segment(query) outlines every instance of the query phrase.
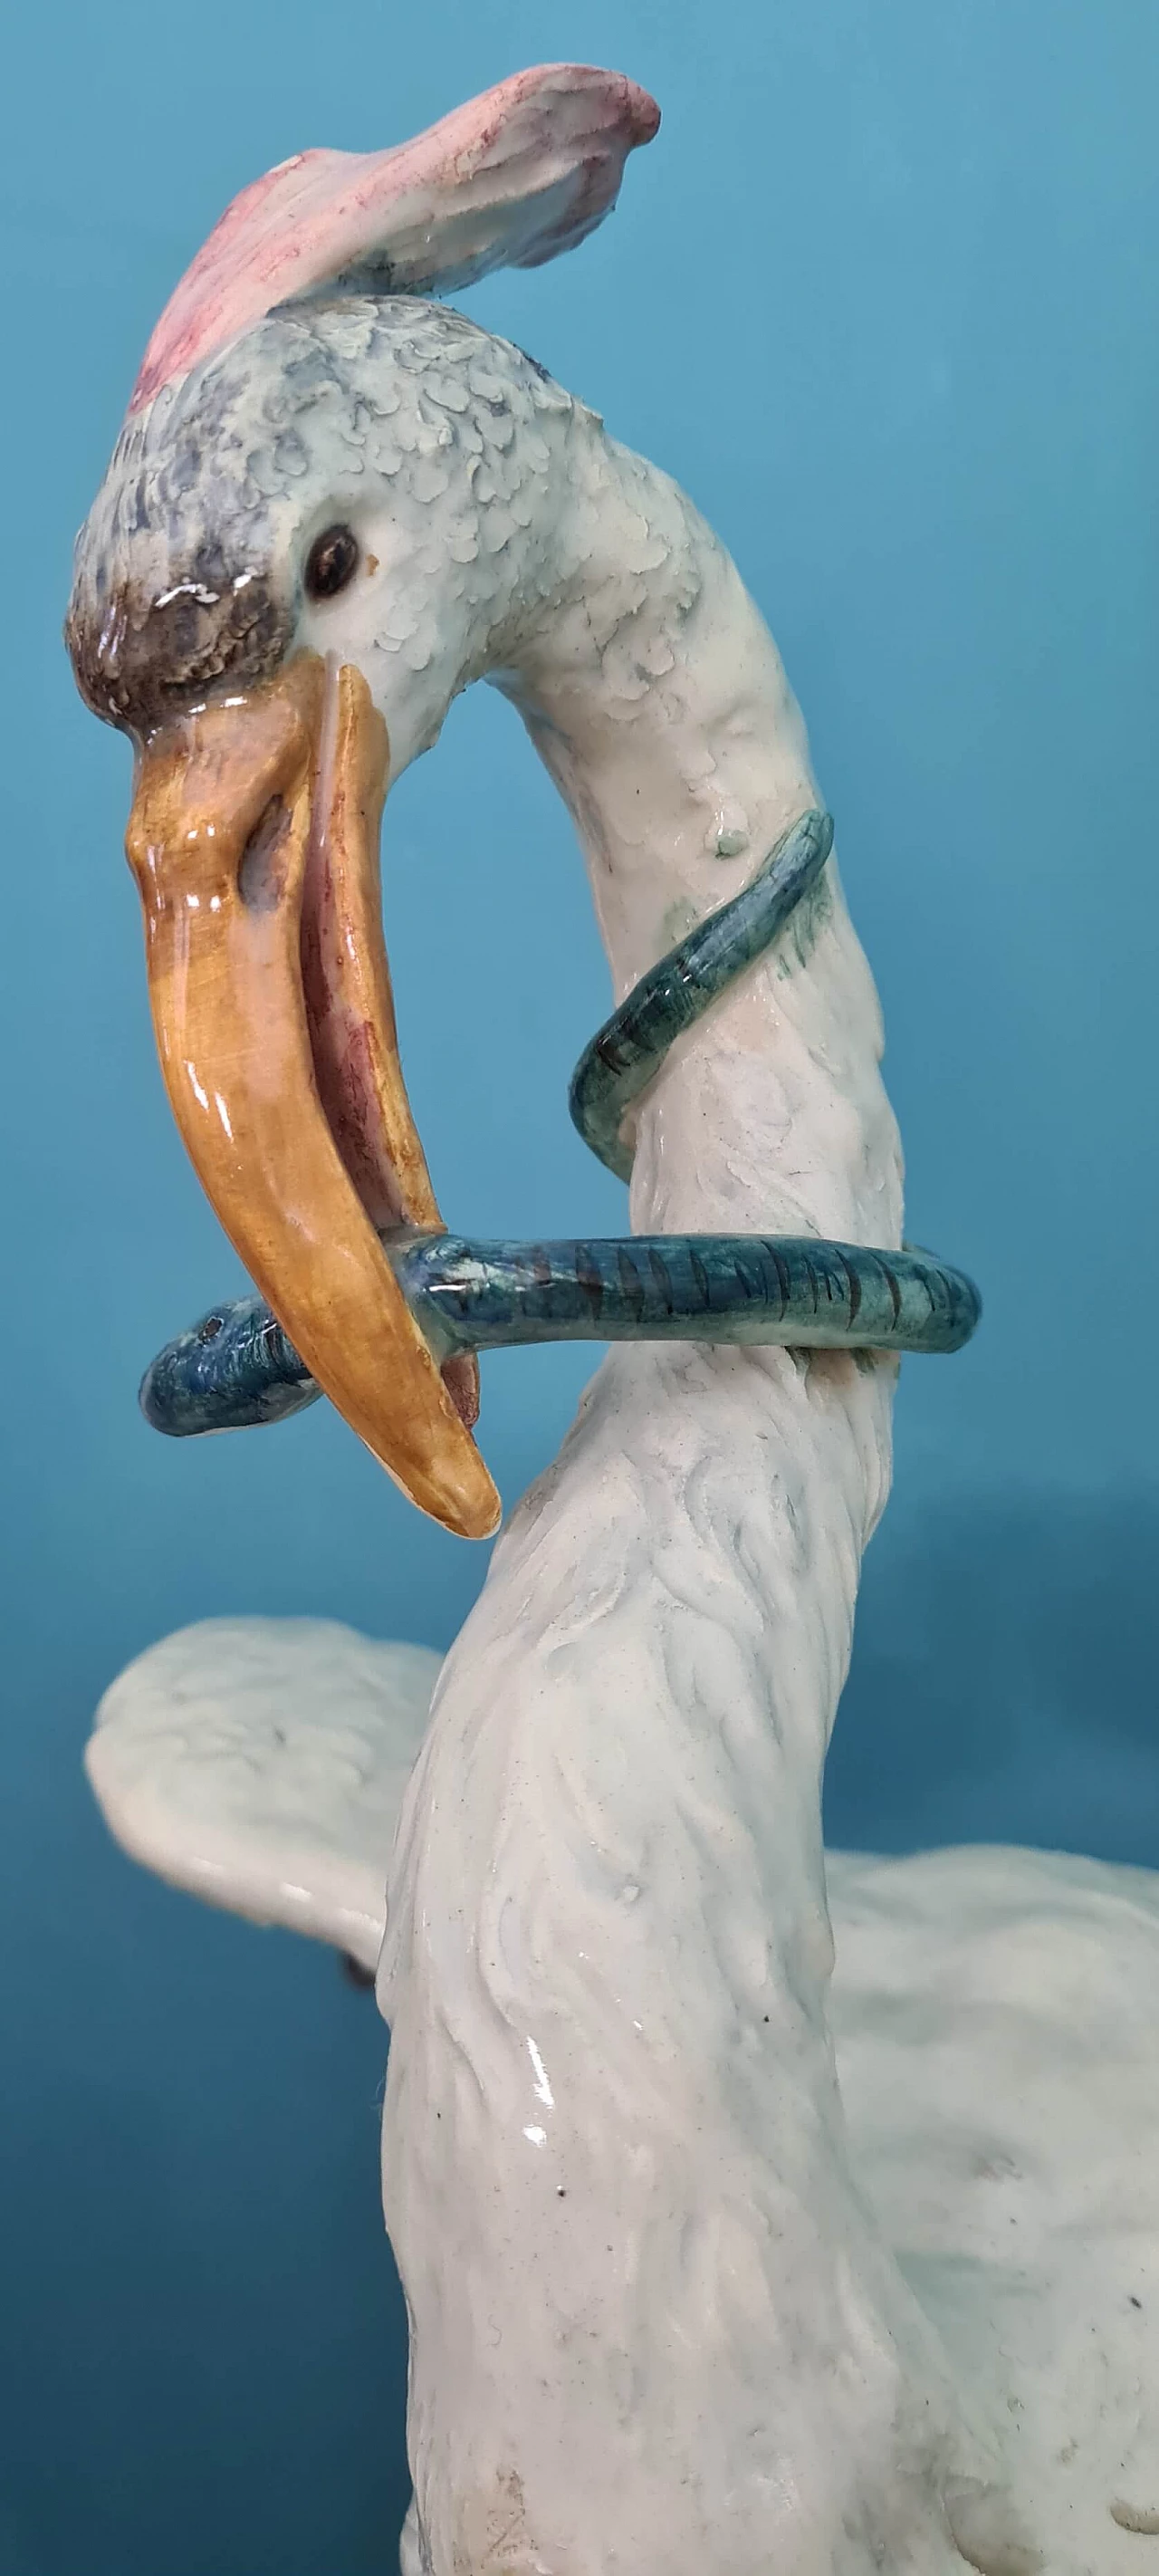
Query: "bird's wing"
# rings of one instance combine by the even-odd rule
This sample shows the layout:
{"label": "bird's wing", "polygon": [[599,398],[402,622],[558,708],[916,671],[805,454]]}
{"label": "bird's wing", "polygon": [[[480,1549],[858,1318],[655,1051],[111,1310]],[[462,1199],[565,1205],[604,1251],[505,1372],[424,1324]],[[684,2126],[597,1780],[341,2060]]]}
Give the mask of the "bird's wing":
{"label": "bird's wing", "polygon": [[331,1942],[372,1970],[382,1940],[386,1869],[402,1794],[422,1737],[441,1658],[425,1647],[372,1641],[335,1622],[250,1618],[210,1620],[173,1634],[132,1663],[105,1693],[85,1757],[89,1778],[110,1830],[128,1852],[174,1885],[258,1922],[284,1926]]}

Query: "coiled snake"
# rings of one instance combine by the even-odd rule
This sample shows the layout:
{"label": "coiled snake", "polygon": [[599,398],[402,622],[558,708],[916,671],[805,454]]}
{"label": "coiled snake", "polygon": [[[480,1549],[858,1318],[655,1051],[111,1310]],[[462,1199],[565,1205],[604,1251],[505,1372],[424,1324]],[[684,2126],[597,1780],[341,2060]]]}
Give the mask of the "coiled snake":
{"label": "coiled snake", "polygon": [[[979,1293],[967,1276],[914,1246],[890,1251],[814,1238],[708,1234],[513,1242],[408,1232],[381,1238],[409,1305],[440,1365],[457,1354],[506,1345],[557,1340],[672,1341],[930,1353],[952,1353],[970,1339],[982,1311]],[[783,835],[747,887],[694,929],[639,981],[584,1051],[570,1085],[570,1113],[583,1140],[607,1167],[627,1180],[633,1156],[622,1140],[623,1118],[658,1072],[671,1045],[772,944],[825,866],[833,840],[832,819],[814,808]],[[253,1295],[220,1306],[165,1346],[146,1372],[139,1397],[148,1422],[168,1435],[185,1436],[283,1419],[313,1401],[321,1392],[265,1301]]]}

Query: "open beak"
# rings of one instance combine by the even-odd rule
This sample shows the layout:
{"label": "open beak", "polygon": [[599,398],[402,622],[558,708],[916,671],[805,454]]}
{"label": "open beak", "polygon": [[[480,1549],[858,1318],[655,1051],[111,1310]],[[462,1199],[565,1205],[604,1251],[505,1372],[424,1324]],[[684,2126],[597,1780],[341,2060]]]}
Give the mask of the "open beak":
{"label": "open beak", "polygon": [[268,684],[176,719],[151,736],[140,754],[126,846],[144,904],[150,1000],[164,1077],[177,1124],[202,1183],[241,1259],[320,1386],[413,1502],[461,1536],[484,1537],[498,1526],[501,1504],[469,1429],[478,1409],[473,1361],[450,1360],[442,1372],[406,1302],[378,1236],[387,1229],[444,1230],[402,1079],[379,901],[378,835],[388,767],[387,732],[359,672],[300,653]]}

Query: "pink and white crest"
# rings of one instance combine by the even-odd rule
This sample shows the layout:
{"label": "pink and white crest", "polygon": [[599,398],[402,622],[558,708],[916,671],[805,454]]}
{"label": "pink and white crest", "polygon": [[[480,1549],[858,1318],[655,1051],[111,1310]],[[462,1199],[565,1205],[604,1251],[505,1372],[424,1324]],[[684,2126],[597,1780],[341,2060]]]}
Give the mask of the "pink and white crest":
{"label": "pink and white crest", "polygon": [[459,108],[409,142],[371,154],[315,149],[296,155],[248,186],[232,201],[175,289],[151,336],[130,402],[130,413],[280,304],[327,285],[415,294],[459,291],[499,265],[536,266],[579,244],[615,204],[627,154],[657,131],[660,110],[648,94],[623,75],[567,63],[524,70]]}

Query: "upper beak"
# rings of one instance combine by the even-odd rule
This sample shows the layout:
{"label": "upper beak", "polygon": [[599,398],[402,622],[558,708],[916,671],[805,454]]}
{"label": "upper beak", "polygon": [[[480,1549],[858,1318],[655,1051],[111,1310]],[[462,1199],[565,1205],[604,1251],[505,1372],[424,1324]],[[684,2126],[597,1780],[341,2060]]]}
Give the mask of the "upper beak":
{"label": "upper beak", "polygon": [[378,833],[388,766],[386,729],[357,670],[301,653],[269,684],[175,720],[150,737],[140,756],[126,846],[144,905],[150,999],[169,1102],[200,1179],[240,1257],[320,1385],[405,1493],[460,1536],[486,1536],[499,1524],[500,1500],[467,1426],[475,1417],[473,1363],[450,1361],[445,1379],[380,1248],[379,1228],[443,1229],[402,1078],[379,903]]}

